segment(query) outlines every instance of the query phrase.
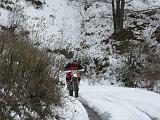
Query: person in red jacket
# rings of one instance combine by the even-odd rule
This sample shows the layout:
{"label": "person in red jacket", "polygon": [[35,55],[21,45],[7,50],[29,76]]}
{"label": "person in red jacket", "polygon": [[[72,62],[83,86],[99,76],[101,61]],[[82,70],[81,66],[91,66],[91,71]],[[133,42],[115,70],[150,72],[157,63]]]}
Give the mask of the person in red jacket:
{"label": "person in red jacket", "polygon": [[[65,69],[66,71],[71,70],[79,70],[84,68],[78,63],[79,62],[75,59],[73,59],[71,63],[68,63],[65,67]],[[66,83],[70,83],[69,82],[71,79],[71,74],[69,71],[66,75]],[[80,75],[79,77],[79,83],[80,81]]]}

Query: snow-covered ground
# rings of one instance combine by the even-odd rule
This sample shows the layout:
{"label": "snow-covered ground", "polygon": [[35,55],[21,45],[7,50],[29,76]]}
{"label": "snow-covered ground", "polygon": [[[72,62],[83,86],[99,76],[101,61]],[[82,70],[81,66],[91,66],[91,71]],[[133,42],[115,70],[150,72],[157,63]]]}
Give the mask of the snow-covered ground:
{"label": "snow-covered ground", "polygon": [[65,120],[63,119],[68,120],[89,120],[88,115],[85,109],[81,103],[77,98],[71,97],[70,98],[69,96],[65,98],[65,103],[64,108],[59,110],[59,114],[61,115],[62,120]]}
{"label": "snow-covered ground", "polygon": [[113,86],[108,86],[98,85],[90,86],[85,82],[81,81],[81,82],[78,101],[76,98],[72,97],[68,97],[68,101],[63,112],[65,118],[66,116],[66,120],[71,120],[69,119],[76,120],[87,120],[89,119],[87,115],[86,111],[80,102],[81,102],[87,105],[95,111],[101,116],[103,120],[160,120],[160,94],[148,91],[144,89],[134,88],[128,88]]}
{"label": "snow-covered ground", "polygon": [[[29,31],[31,39],[35,41],[39,41],[43,46],[53,49],[74,48],[80,48],[82,43],[90,46],[89,48],[83,51],[84,53],[93,57],[97,56],[99,57],[103,56],[103,48],[107,46],[102,46],[100,41],[106,39],[106,36],[110,35],[113,31],[112,32],[113,27],[111,18],[112,10],[111,4],[107,4],[104,2],[97,2],[93,3],[86,11],[82,10],[81,2],[77,2],[73,0],[71,3],[69,0],[55,0],[55,2],[52,0],[46,0],[45,3],[41,9],[37,9],[32,5],[24,0],[19,1],[15,3],[15,0],[9,0],[18,5],[25,9],[22,9],[24,16],[15,17],[21,20],[23,28]],[[126,8],[134,10],[139,10],[153,8],[160,6],[160,0],[133,0],[126,4]],[[5,25],[6,27],[9,22],[8,18],[9,13],[6,9],[0,8],[0,25]],[[92,33],[93,35],[87,37],[80,32],[85,31],[90,34]],[[89,20],[89,22],[86,22],[83,29],[82,24],[84,24],[82,20]],[[25,19],[23,18],[25,15]],[[9,5],[12,6],[14,5]]]}
{"label": "snow-covered ground", "polygon": [[[89,86],[85,83],[81,82],[80,91],[79,90],[80,95],[79,100],[86,104],[94,110],[105,119],[114,120],[160,120],[160,95],[143,89],[135,88],[127,88],[112,86],[99,86],[101,85],[95,86]],[[86,119],[88,118],[84,119],[84,115],[83,118],[79,118],[78,120],[88,120]],[[84,113],[83,109],[80,111]]]}
{"label": "snow-covered ground", "polygon": [[[105,40],[113,33],[112,12],[112,8],[111,4],[103,2],[93,2],[89,8],[85,12],[84,7],[80,0],[78,3],[76,0],[71,1],[67,0],[55,0],[55,2],[52,0],[46,0],[41,9],[36,9],[31,3],[24,0],[19,1],[11,0],[15,5],[20,5],[17,8],[21,6],[24,9],[21,9],[24,16],[16,16],[15,19],[19,19],[20,23],[19,24],[30,33],[30,37],[33,41],[41,43],[41,46],[49,48],[54,51],[55,50],[66,49],[73,52],[78,55],[84,58],[87,56],[90,58],[99,58],[104,59],[108,54],[112,54],[111,50],[106,52],[106,48],[109,46],[103,45],[101,41]],[[141,10],[155,8],[160,5],[160,0],[133,0],[125,5],[127,9],[136,10],[134,11]],[[0,8],[0,25],[7,26],[12,21],[7,19],[11,17],[10,12],[5,9]],[[14,5],[9,5],[12,7]],[[127,22],[126,24],[131,24]],[[111,47],[108,48],[111,49]],[[132,24],[132,20],[131,21]]]}
{"label": "snow-covered ground", "polygon": [[[97,3],[93,4],[92,8],[88,9],[90,15],[81,16],[80,7],[76,7],[77,3],[72,3],[67,0],[55,0],[55,2],[52,0],[46,0],[46,3],[43,7],[43,9],[36,9],[28,3],[23,0],[18,3],[24,6],[24,14],[27,18],[23,27],[31,33],[30,36],[33,40],[37,36],[38,41],[42,42],[42,44],[50,48],[55,49],[70,47],[76,48],[80,46],[81,38],[81,23],[82,17],[87,17],[93,14],[93,19],[95,14],[102,14],[96,18],[92,20],[87,24],[86,22],[86,31],[90,33],[95,32],[96,37],[100,28],[95,29],[93,25],[98,26],[104,26],[106,30],[112,29],[111,23],[107,22],[108,19],[111,21],[109,17],[107,20],[107,17],[110,16],[111,9],[108,8],[105,3]],[[80,97],[79,99],[92,108],[105,118],[107,117],[111,120],[160,120],[160,95],[155,93],[140,89],[116,87],[110,86],[88,86],[82,82],[80,88]],[[64,110],[63,113],[66,120],[88,120],[88,117],[86,111],[80,102],[76,98],[69,97]],[[125,7],[135,10],[140,10],[144,9],[153,8],[160,5],[160,0],[134,0]],[[98,40],[99,36],[91,39],[89,35],[88,40],[83,43],[87,45],[92,45],[90,48],[83,51],[86,55],[90,54],[90,56],[100,56],[103,54],[103,50],[98,42],[93,40]],[[6,27],[8,22],[8,17],[9,11],[8,11],[0,7],[0,25],[5,25]],[[107,31],[101,35],[107,35],[110,33]],[[103,17],[103,19],[99,18]],[[102,20],[104,19],[107,21]]]}

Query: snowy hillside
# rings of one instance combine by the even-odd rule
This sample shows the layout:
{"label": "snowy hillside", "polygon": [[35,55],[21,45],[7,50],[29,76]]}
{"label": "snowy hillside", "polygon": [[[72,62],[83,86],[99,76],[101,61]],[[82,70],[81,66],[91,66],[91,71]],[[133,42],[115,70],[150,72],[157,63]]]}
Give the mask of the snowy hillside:
{"label": "snowy hillside", "polygon": [[[122,63],[127,58],[122,54],[128,51],[132,51],[129,44],[136,44],[139,42],[145,42],[150,48],[154,48],[157,51],[154,53],[159,54],[160,48],[159,39],[157,39],[156,31],[160,23],[159,21],[160,13],[160,0],[131,0],[126,1],[125,9],[124,22],[124,27],[127,32],[122,35],[124,38],[124,42],[116,42],[110,38],[113,33],[112,8],[111,3],[102,1],[93,0],[88,0],[86,3],[82,0],[78,1],[74,0],[55,0],[55,3],[51,0],[42,1],[40,7],[38,7],[34,4],[26,0],[15,1],[17,0],[9,0],[10,2],[4,2],[8,0],[3,0],[1,3],[0,12],[0,26],[8,26],[11,24],[18,24],[20,30],[24,30],[28,34],[30,38],[36,45],[47,49],[47,51],[51,53],[54,59],[62,63],[62,66],[73,57],[76,57],[80,59],[82,63],[86,68],[87,74],[91,79],[106,80],[117,80],[117,69],[121,67]],[[147,57],[144,58],[145,55],[141,55],[138,59],[138,61],[146,61]],[[124,37],[129,33],[130,36]],[[141,45],[138,49],[142,48]]]}
{"label": "snowy hillside", "polygon": [[[80,45],[84,45],[88,46],[87,49],[83,49],[82,53],[85,53],[89,55],[92,54],[91,58],[96,56],[103,57],[103,50],[106,46],[102,46],[101,42],[113,33],[112,16],[111,18],[112,12],[111,3],[99,2],[89,2],[88,4],[90,5],[86,11],[84,9],[84,3],[81,1],[77,2],[73,0],[72,2],[65,0],[57,0],[55,3],[51,0],[46,0],[42,7],[38,9],[34,7],[31,3],[24,0],[17,2],[13,0],[12,4],[4,3],[0,3],[13,8],[17,5],[25,7],[22,9],[25,19],[20,18],[18,19],[23,20],[21,24],[23,25],[24,29],[30,31],[30,37],[34,40],[41,42],[43,46],[44,45],[52,49],[63,49],[69,48],[67,49],[77,48],[81,49],[86,47]],[[134,10],[134,11],[150,9],[156,8],[160,6],[160,0],[134,0],[126,4],[126,9]],[[0,24],[6,26],[7,17],[8,17],[10,12],[3,8],[0,8],[1,13],[0,20]],[[38,37],[38,41],[36,38],[34,37]],[[129,24],[125,26],[130,26]],[[95,50],[96,47],[96,52]]]}
{"label": "snowy hillside", "polygon": [[[16,31],[22,31],[22,34],[28,35],[27,37],[33,42],[36,47],[45,49],[53,59],[54,63],[53,69],[54,73],[58,73],[57,77],[61,77],[60,73],[66,63],[73,57],[80,59],[82,64],[86,70],[84,77],[90,85],[100,83],[99,81],[106,85],[112,84],[134,87],[147,87],[152,91],[155,89],[160,90],[160,84],[158,83],[160,79],[160,60],[159,62],[160,54],[160,0],[126,0],[124,20],[124,32],[122,35],[122,40],[117,40],[112,39],[113,31],[112,10],[112,6],[110,2],[104,2],[104,0],[41,0],[37,2],[36,0],[0,0],[0,30],[10,29],[11,25]],[[57,116],[67,120],[89,120],[86,111],[80,102],[80,101],[89,106],[105,119],[114,120],[160,120],[160,95],[149,91],[137,88],[128,88],[108,86],[89,86],[82,82],[80,89],[80,97],[78,100],[67,95],[64,99],[64,109],[57,109],[62,116]],[[37,117],[36,115],[28,110],[25,111],[29,112],[32,116]],[[0,90],[5,95],[4,89],[0,88]],[[9,91],[8,96],[13,92]],[[15,62],[16,66],[20,63]],[[16,117],[15,113],[11,114]]]}

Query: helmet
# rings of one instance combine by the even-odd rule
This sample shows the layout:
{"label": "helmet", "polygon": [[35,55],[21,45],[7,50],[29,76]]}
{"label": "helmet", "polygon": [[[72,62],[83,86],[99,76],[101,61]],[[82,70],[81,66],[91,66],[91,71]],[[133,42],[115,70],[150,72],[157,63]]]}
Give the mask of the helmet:
{"label": "helmet", "polygon": [[78,62],[77,59],[73,58],[72,61],[73,62]]}

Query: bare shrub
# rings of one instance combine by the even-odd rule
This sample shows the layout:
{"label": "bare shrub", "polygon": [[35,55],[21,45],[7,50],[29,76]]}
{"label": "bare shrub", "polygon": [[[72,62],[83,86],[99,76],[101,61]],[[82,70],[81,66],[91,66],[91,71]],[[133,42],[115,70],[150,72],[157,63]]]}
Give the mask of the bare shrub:
{"label": "bare shrub", "polygon": [[155,46],[151,46],[147,43],[143,42],[144,43],[138,43],[137,45],[131,46],[130,50],[126,53],[122,55],[123,60],[123,64],[120,69],[117,70],[118,78],[123,82],[125,86],[132,87],[148,87],[152,89],[154,86],[155,81],[160,79],[159,72],[160,74],[160,66],[159,57],[160,57],[156,52],[156,48]]}
{"label": "bare shrub", "polygon": [[25,0],[29,2],[31,2],[38,10],[38,8],[42,8],[42,6],[44,3],[39,0]]}
{"label": "bare shrub", "polygon": [[52,63],[51,62],[46,53],[39,49],[34,47],[30,42],[24,39],[24,37],[16,34],[12,31],[1,31],[0,34],[0,94],[1,98],[0,103],[0,119],[11,118],[15,120],[17,116],[23,119],[47,119],[47,117],[53,118],[59,114],[52,111],[51,106],[62,106],[61,97],[61,88],[58,83],[58,81],[51,76],[51,72],[50,67]]}

